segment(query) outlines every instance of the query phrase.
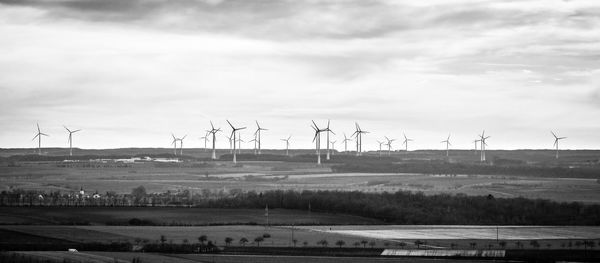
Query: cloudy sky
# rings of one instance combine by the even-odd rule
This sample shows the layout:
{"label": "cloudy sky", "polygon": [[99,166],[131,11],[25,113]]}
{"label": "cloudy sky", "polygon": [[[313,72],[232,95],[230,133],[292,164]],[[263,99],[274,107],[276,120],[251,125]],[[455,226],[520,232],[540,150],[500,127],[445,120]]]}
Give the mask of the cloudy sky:
{"label": "cloudy sky", "polygon": [[[567,149],[600,149],[600,0],[483,1],[308,0],[0,0],[0,148],[35,147],[36,121],[49,136],[43,142],[43,146],[66,147],[67,134],[62,125],[84,130],[74,138],[75,146],[87,148],[142,147],[169,147],[171,131],[178,136],[189,134],[186,146],[199,147],[210,119],[229,132],[225,119],[255,130],[255,119],[270,130],[264,133],[263,143],[265,148],[281,148],[284,144],[278,139],[292,135],[292,148],[312,148],[310,119],[324,125],[329,118],[338,140],[343,133],[352,134],[355,120],[369,133],[363,139],[366,149],[375,149],[383,136],[399,138],[405,133],[415,140],[411,148],[438,149],[449,132],[454,148],[471,148],[476,137],[484,128],[491,137],[488,142],[491,149],[551,148],[553,140],[550,129],[568,138],[560,144]],[[223,137],[219,137],[218,146],[227,147]],[[241,134],[243,139],[252,139],[248,131]]]}

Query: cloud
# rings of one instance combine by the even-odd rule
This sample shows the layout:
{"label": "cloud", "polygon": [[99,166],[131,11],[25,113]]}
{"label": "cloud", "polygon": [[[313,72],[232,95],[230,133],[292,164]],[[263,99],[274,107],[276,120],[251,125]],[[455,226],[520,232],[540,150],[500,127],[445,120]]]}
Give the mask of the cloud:
{"label": "cloud", "polygon": [[[221,1],[163,0],[138,1],[52,0],[0,0],[0,49],[4,51],[0,56],[0,126],[12,128],[0,132],[0,147],[24,144],[16,137],[27,132],[33,122],[40,121],[47,127],[69,124],[91,128],[81,142],[92,147],[117,147],[123,143],[140,146],[152,145],[171,132],[202,131],[210,120],[234,119],[243,124],[259,119],[272,126],[271,135],[280,138],[297,131],[298,146],[311,147],[309,143],[302,144],[309,119],[333,119],[340,130],[351,130],[354,121],[364,122],[374,136],[400,134],[404,130],[416,132],[422,147],[436,147],[438,133],[475,133],[487,127],[497,134],[531,130],[527,136],[535,137],[538,129],[564,125],[566,132],[589,136],[572,144],[584,148],[591,142],[600,147],[600,141],[585,134],[600,127],[588,120],[599,118],[598,81],[600,34],[599,3],[592,1],[428,1],[325,1],[225,0]],[[104,136],[137,138],[95,145]],[[517,142],[497,141],[496,147],[513,147]],[[148,135],[138,135],[141,130],[147,131]]]}

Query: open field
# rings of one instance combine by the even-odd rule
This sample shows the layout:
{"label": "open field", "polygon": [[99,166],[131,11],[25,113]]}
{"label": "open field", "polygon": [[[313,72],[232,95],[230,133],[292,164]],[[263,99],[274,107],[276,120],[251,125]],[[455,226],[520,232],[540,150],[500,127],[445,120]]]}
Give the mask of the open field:
{"label": "open field", "polygon": [[426,194],[437,194],[442,193],[476,195],[491,195],[508,198],[513,197],[538,198],[566,202],[600,203],[600,184],[596,179],[574,178],[555,178],[520,176],[482,175],[449,175],[354,173],[323,173],[323,168],[316,169],[300,167],[304,164],[291,163],[288,171],[273,171],[272,163],[245,162],[239,165],[245,169],[233,171],[226,166],[213,171],[207,178],[201,168],[181,168],[175,167],[157,168],[147,164],[135,165],[131,167],[98,169],[94,168],[68,168],[54,167],[50,164],[28,167],[0,167],[0,189],[23,189],[28,190],[74,192],[82,188],[89,192],[103,193],[110,191],[121,193],[130,193],[133,188],[142,185],[150,192],[159,192],[188,190],[195,194],[204,190],[228,192],[234,190],[248,191],[287,190],[336,190],[373,192],[420,191]]}
{"label": "open field", "polygon": [[[562,165],[585,164],[598,164],[600,160],[600,150],[560,150],[560,160],[555,160],[555,150],[551,149],[531,150],[532,149],[514,150],[501,150],[487,149],[486,154],[489,160],[505,159],[506,160],[517,160],[531,164],[549,164]],[[85,149],[73,148],[73,152],[74,156],[90,155],[103,156],[124,156],[147,155],[170,155],[174,152],[172,148],[129,148],[107,149]],[[442,160],[446,159],[446,150],[412,150],[407,152],[402,150],[395,150],[391,152],[391,157],[401,160]],[[478,151],[457,149],[455,150],[450,150],[450,160],[457,162],[475,162],[479,160]],[[37,154],[37,148],[16,148],[12,149],[4,148],[0,148],[0,157],[8,157],[16,155],[22,155]],[[212,151],[201,148],[184,148],[184,155],[189,157],[203,159],[209,159]],[[69,148],[43,148],[44,156],[67,156],[69,153]],[[293,156],[310,154],[314,154],[314,149],[290,149],[289,153]],[[261,149],[263,155],[285,155],[285,150],[275,149]],[[355,155],[355,152],[351,151],[347,153],[336,151],[332,158],[333,161],[345,155]],[[229,149],[217,149],[217,157],[229,154]],[[376,151],[362,152],[366,156],[377,156],[380,154]],[[242,153],[249,154],[254,151],[250,149],[242,149]],[[384,151],[381,155],[386,156],[388,151]]]}
{"label": "open field", "polygon": [[[1,226],[0,230],[34,235],[40,238],[47,238],[75,242],[129,242],[134,243],[136,239],[146,240],[151,243],[157,242],[161,235],[165,236],[168,242],[180,244],[187,240],[191,243],[196,242],[199,235],[205,235],[217,245],[224,246],[226,237],[234,238],[232,244],[236,246],[241,245],[237,242],[244,236],[250,241],[245,246],[258,246],[253,241],[255,237],[268,233],[272,236],[260,243],[260,247],[293,247],[291,226],[266,227],[262,226],[232,225],[226,226],[185,227],[137,226]],[[459,248],[469,248],[471,242],[475,242],[477,246],[484,248],[489,245],[498,248],[499,244],[496,240],[496,227],[490,226],[397,226],[368,225],[364,226],[294,226],[293,238],[299,241],[295,245],[312,247],[319,246],[317,242],[324,239],[328,241],[330,246],[335,246],[336,240],[345,240],[345,247],[353,247],[355,242],[359,242],[363,240],[374,241],[373,246],[381,248],[394,247],[403,242],[407,248],[416,247],[413,241],[420,240],[426,242],[425,247],[434,248],[450,248],[453,244]],[[575,241],[588,240],[600,241],[600,227],[566,226],[541,227],[521,226],[500,226],[498,230],[498,240],[505,241],[507,248],[517,248],[517,241],[527,246],[531,240],[536,240],[545,248],[558,248],[569,243],[574,247]]]}
{"label": "open field", "polygon": [[[196,243],[199,236],[205,235],[217,245],[223,246],[226,237],[232,237],[236,246],[241,238],[246,237],[249,241],[247,246],[257,246],[253,239],[266,233],[271,235],[259,244],[262,246],[292,246],[292,228],[237,225],[225,226],[189,227],[133,226],[0,226],[0,228],[27,234],[76,242],[134,242],[136,238],[145,239],[152,243],[158,241],[161,235],[165,236],[168,242],[182,243],[186,240]],[[307,246],[317,246],[318,241],[325,239],[331,244],[338,240],[342,239],[349,244],[366,239],[359,237],[351,237],[335,233],[318,232],[301,229],[295,229],[293,233],[294,239],[298,240],[297,246],[303,246],[303,242],[307,242]]]}
{"label": "open field", "polygon": [[356,226],[345,225],[343,226],[302,226],[298,227],[315,231],[331,232],[349,235],[366,237],[370,238],[391,240],[398,239],[435,239],[439,240],[446,239],[452,240],[463,239],[485,239],[494,240],[497,238],[505,240],[529,240],[560,239],[600,239],[600,226],[490,226],[462,226],[414,225]]}
{"label": "open field", "polygon": [[[229,224],[266,224],[265,210],[261,209],[226,209],[192,208],[148,207],[0,207],[0,224],[51,224],[88,223],[92,225],[127,225],[129,220],[136,218],[144,221],[148,224],[157,225],[206,225]],[[269,209],[269,222],[276,225],[283,224],[309,224],[314,225],[323,224],[328,225],[357,224],[382,224],[383,222],[379,220],[349,215],[312,212],[284,209]]]}
{"label": "open field", "polygon": [[65,260],[70,261],[92,263],[125,263],[132,262],[126,260],[120,259],[114,256],[109,255],[98,255],[90,253],[75,253],[64,251],[23,251],[17,253],[19,254],[41,259],[47,260],[51,260],[59,262]]}
{"label": "open field", "polygon": [[[190,263],[203,262],[226,263],[277,263],[281,262],[294,263],[310,262],[317,263],[368,263],[391,262],[417,262],[421,263],[440,262],[440,259],[414,258],[392,258],[370,257],[328,257],[312,256],[248,255],[225,255],[215,254],[211,255],[193,254],[165,254],[143,253],[115,252],[87,252],[71,253],[59,251],[29,251],[25,252],[18,252],[18,254],[33,256],[38,258],[49,259],[67,260],[97,263],[132,262],[133,258],[138,258],[144,263]],[[443,262],[466,262],[470,263],[481,262],[489,262],[484,260],[456,260],[448,259]],[[504,262],[496,260],[495,262]]]}

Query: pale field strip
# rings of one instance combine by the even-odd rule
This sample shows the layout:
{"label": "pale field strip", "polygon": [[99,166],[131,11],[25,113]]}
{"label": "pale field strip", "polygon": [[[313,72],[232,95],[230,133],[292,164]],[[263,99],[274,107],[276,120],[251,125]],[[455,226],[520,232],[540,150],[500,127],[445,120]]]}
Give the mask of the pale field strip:
{"label": "pale field strip", "polygon": [[345,226],[319,227],[302,226],[298,228],[307,228],[314,231],[333,233],[344,235],[386,240],[407,239],[411,240],[416,239],[430,239],[449,240],[472,239],[496,239],[498,232],[498,238],[509,240],[560,239],[596,239],[600,238],[600,227],[596,226],[499,226],[498,229],[494,226]]}
{"label": "pale field strip", "polygon": [[28,251],[26,252],[18,252],[19,254],[23,254],[45,259],[62,261],[63,260],[73,261],[77,262],[96,263],[128,263],[129,261],[122,260],[111,257],[91,254],[78,252],[54,251]]}
{"label": "pale field strip", "polygon": [[505,257],[505,250],[421,250],[385,249],[381,255],[384,256],[406,256],[429,257],[483,257],[498,258]]}

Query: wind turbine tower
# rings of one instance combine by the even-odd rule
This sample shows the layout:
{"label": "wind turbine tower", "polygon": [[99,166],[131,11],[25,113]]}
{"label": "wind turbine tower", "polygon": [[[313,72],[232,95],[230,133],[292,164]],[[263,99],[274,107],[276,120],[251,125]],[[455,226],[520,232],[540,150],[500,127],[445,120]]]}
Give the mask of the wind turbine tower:
{"label": "wind turbine tower", "polygon": [[177,153],[177,143],[178,139],[175,137],[173,133],[172,132],[172,136],[173,140],[172,143],[174,147],[174,154],[176,157]]}
{"label": "wind turbine tower", "polygon": [[183,141],[186,137],[188,135],[184,135],[183,137],[178,139],[180,142],[180,154],[182,157],[183,153],[182,151],[183,147]]}
{"label": "wind turbine tower", "polygon": [[257,126],[257,130],[255,132],[255,137],[257,134],[258,151],[259,156],[261,153],[261,131],[265,131],[269,129],[262,128],[257,121],[255,121]]}
{"label": "wind turbine tower", "polygon": [[387,141],[386,145],[388,146],[388,156],[392,155],[391,154],[391,146],[392,142],[396,140],[397,139],[389,139],[388,137],[384,136]]}
{"label": "wind turbine tower", "polygon": [[486,140],[491,137],[489,136],[485,137],[485,131],[484,129],[481,135],[480,134],[481,152],[481,162],[485,162],[486,160],[485,149],[487,145]]}
{"label": "wind turbine tower", "polygon": [[215,149],[216,141],[216,133],[221,131],[221,129],[219,128],[215,129],[214,125],[213,124],[211,120],[210,125],[211,123],[211,128],[210,132],[212,135],[212,155],[211,157],[214,161],[216,158],[216,147]]}
{"label": "wind turbine tower", "polygon": [[568,137],[558,137],[552,130],[551,132],[555,139],[553,147],[554,145],[556,148],[556,153],[555,158],[558,159],[559,157],[559,141],[563,139],[565,139]]}
{"label": "wind turbine tower", "polygon": [[449,155],[449,147],[451,144],[449,138],[450,140],[450,133],[446,140],[442,141],[441,142],[441,143],[445,143],[446,145],[446,157],[450,156]]}
{"label": "wind turbine tower", "polygon": [[327,132],[327,148],[326,159],[329,160],[330,160],[330,146],[329,148],[330,143],[330,139],[329,134],[330,132],[334,134],[335,136],[335,134],[330,128],[330,123],[329,119],[327,125],[326,129],[323,130]]}
{"label": "wind turbine tower", "polygon": [[41,136],[48,136],[46,137],[50,136],[46,134],[41,132],[39,125],[40,124],[37,124],[37,128],[38,132],[33,138],[32,141],[38,138],[38,154],[40,155],[42,154],[41,147]]}
{"label": "wind turbine tower", "polygon": [[331,155],[334,155],[335,147],[335,145],[336,141],[332,141],[330,142],[331,144]]}
{"label": "wind turbine tower", "polygon": [[313,126],[310,126],[314,129],[315,133],[313,140],[313,142],[316,142],[317,164],[319,165],[321,164],[320,145],[320,133],[326,131],[325,129],[319,129],[315,122],[313,121],[312,120]]}
{"label": "wind turbine tower", "polygon": [[232,125],[228,120],[226,120],[228,124],[229,124],[232,129],[232,134],[231,132],[230,138],[232,138],[233,144],[233,152],[232,150],[233,156],[233,161],[234,165],[236,162],[237,164],[235,147],[236,139],[236,132],[240,130],[246,129],[246,127],[237,128]]}
{"label": "wind turbine tower", "polygon": [[254,138],[248,142],[252,142],[254,143],[254,147],[253,149],[254,155],[257,155],[257,138],[256,133],[254,137]]}
{"label": "wind turbine tower", "polygon": [[238,141],[237,139],[238,145],[238,154],[241,154],[242,146],[242,142],[246,142],[245,141],[241,139],[241,132],[238,132]]}
{"label": "wind turbine tower", "polygon": [[291,135],[286,139],[282,139],[280,140],[285,141],[286,145],[286,156],[289,156],[289,140],[291,139]]}
{"label": "wind turbine tower", "polygon": [[363,131],[360,127],[358,123],[355,123],[356,129],[357,130],[353,133],[353,137],[355,134],[356,138],[356,143],[357,151],[356,156],[360,156],[362,151],[362,134],[367,133],[368,133],[367,131]]}
{"label": "wind turbine tower", "polygon": [[377,141],[377,142],[379,145],[379,149],[378,153],[379,157],[381,157],[382,145],[385,143],[378,140]]}
{"label": "wind turbine tower", "polygon": [[403,133],[404,138],[403,145],[405,145],[405,150],[407,153],[408,149],[408,142],[410,141],[414,141],[411,139],[407,138],[407,136]]}
{"label": "wind turbine tower", "polygon": [[72,131],[65,126],[63,124],[63,127],[67,130],[69,134],[68,138],[69,146],[70,152],[69,150],[70,156],[72,156],[72,135],[77,132],[82,130],[80,130],[80,129]]}
{"label": "wind turbine tower", "polygon": [[343,139],[344,146],[344,150],[345,152],[349,151],[347,149],[347,142],[352,140],[350,138],[349,140],[344,132],[343,136],[344,134],[344,141]]}
{"label": "wind turbine tower", "polygon": [[204,140],[204,150],[206,153],[207,149],[207,141],[209,140],[208,136],[210,133],[211,132],[207,130],[205,136],[204,136],[199,139]]}
{"label": "wind turbine tower", "polygon": [[477,143],[481,141],[482,140],[478,139],[473,141],[474,143],[474,150],[476,156],[477,153]]}

